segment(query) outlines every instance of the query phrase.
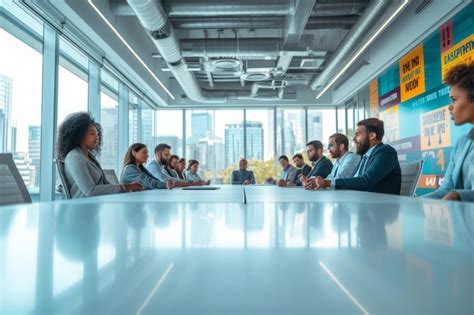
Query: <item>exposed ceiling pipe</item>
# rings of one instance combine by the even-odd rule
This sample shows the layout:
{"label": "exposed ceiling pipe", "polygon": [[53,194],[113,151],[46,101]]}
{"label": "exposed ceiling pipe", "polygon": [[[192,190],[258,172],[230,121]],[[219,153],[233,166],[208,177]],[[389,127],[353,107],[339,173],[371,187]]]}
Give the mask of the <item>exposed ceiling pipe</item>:
{"label": "exposed ceiling pipe", "polygon": [[373,0],[371,4],[367,8],[364,13],[343,40],[341,45],[339,46],[329,62],[324,64],[324,71],[315,78],[311,84],[311,88],[314,90],[323,88],[328,81],[334,74],[336,70],[340,67],[353,51],[362,41],[373,26],[392,2],[391,0]]}
{"label": "exposed ceiling pipe", "polygon": [[349,28],[353,26],[360,19],[356,16],[342,16],[326,17],[320,16],[322,17],[311,17],[308,21],[307,26],[306,24],[306,29],[340,29]]}
{"label": "exposed ceiling pipe", "polygon": [[231,39],[195,39],[181,40],[182,54],[185,57],[235,57],[239,56],[252,57],[263,56],[278,57],[281,46],[281,39],[257,38],[239,38],[239,40]]}
{"label": "exposed ceiling pipe", "polygon": [[[174,30],[167,17],[165,12],[157,0],[127,0],[145,29],[147,29],[162,57],[168,64],[168,66],[177,81],[185,93],[187,97],[197,102],[204,103],[227,103],[231,94],[239,99],[248,99],[250,95],[243,95],[237,91],[220,92],[214,91],[203,91],[200,86],[194,74],[188,70],[185,60],[182,57],[178,39],[174,33]],[[269,97],[267,100],[273,100]]]}
{"label": "exposed ceiling pipe", "polygon": [[208,0],[204,3],[193,0],[163,0],[163,5],[167,12],[169,17],[184,16],[201,16],[205,17],[216,16],[234,16],[238,15],[259,16],[270,15],[285,16],[294,13],[294,0],[241,0],[237,1],[233,0]]}
{"label": "exposed ceiling pipe", "polygon": [[204,95],[193,73],[187,70],[187,66],[183,58],[182,58],[178,40],[174,33],[173,27],[170,24],[165,12],[159,3],[154,0],[127,0],[145,29],[149,31],[155,45],[159,51],[162,57],[168,64],[169,68],[187,96],[194,101],[204,103],[208,102],[223,103],[228,100],[220,95]]}

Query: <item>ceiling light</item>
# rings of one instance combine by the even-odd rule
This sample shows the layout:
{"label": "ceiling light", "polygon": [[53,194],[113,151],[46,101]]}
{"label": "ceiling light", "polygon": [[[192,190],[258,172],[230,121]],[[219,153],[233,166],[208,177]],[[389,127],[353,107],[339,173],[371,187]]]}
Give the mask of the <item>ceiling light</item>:
{"label": "ceiling light", "polygon": [[102,13],[95,5],[92,0],[88,0],[88,2],[91,6],[101,18],[122,42],[128,49],[132,54],[142,65],[149,73],[162,88],[174,101],[175,97],[173,95],[161,81],[155,74],[146,64],[121,35],[107,19]]}
{"label": "ceiling light", "polygon": [[355,61],[368,47],[398,14],[402,10],[407,6],[410,0],[403,0],[403,3],[398,8],[380,27],[370,38],[357,52],[350,60],[324,88],[315,98],[318,99],[335,83],[337,79],[341,77],[346,71]]}

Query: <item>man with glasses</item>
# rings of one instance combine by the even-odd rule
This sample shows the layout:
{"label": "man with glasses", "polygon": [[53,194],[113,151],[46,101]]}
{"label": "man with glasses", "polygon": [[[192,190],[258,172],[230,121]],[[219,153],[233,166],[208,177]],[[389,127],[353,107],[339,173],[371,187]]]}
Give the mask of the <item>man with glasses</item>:
{"label": "man with glasses", "polygon": [[[330,135],[328,145],[328,150],[335,162],[331,172],[325,179],[331,180],[339,178],[346,178],[351,177],[360,161],[360,155],[348,151],[349,140],[345,135],[338,133]],[[304,189],[312,189],[316,188],[316,178],[309,178],[303,182]]]}

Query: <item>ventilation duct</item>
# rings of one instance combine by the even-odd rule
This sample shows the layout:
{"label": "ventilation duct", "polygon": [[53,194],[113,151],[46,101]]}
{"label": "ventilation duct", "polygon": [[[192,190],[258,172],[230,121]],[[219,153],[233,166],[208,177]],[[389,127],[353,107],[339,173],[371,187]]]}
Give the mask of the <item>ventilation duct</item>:
{"label": "ventilation duct", "polygon": [[325,85],[334,74],[336,70],[340,67],[354,50],[362,41],[373,26],[392,2],[391,0],[374,0],[367,8],[359,20],[345,37],[341,45],[328,63],[324,67],[324,71],[315,78],[311,84],[311,88],[314,90],[323,88]]}
{"label": "ventilation duct", "polygon": [[[203,91],[193,73],[188,70],[185,60],[182,57],[178,39],[175,34],[173,28],[170,24],[164,11],[158,1],[152,0],[127,0],[129,4],[144,27],[149,31],[155,45],[159,51],[163,59],[168,63],[168,67],[187,96],[194,101],[202,103],[227,103],[231,97],[241,100],[250,99],[250,94],[244,95],[239,91]],[[264,100],[274,100],[281,99],[279,94],[274,96],[256,97],[251,99]]]}

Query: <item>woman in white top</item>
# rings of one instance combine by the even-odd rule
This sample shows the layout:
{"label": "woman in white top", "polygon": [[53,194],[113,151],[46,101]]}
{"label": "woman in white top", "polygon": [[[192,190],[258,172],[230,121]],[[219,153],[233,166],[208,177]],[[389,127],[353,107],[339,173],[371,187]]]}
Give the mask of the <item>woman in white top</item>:
{"label": "woman in white top", "polygon": [[194,182],[199,182],[209,186],[210,182],[211,181],[204,182],[198,173],[199,163],[197,160],[191,159],[188,163],[188,167],[185,175],[187,180]]}

